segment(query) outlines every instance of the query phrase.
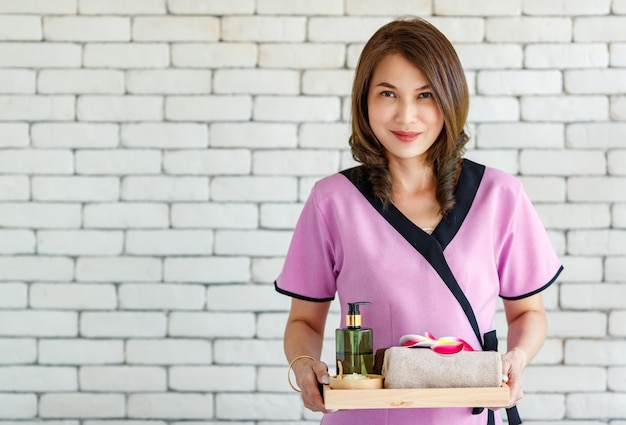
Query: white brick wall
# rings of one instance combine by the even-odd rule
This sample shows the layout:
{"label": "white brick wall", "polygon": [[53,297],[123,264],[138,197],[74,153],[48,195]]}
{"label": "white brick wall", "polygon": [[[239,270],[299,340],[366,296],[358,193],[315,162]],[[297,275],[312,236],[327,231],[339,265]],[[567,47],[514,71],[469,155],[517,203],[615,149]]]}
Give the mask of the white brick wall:
{"label": "white brick wall", "polygon": [[[317,178],[353,165],[348,149],[351,81],[360,50],[371,33],[394,16],[416,14],[431,20],[452,40],[465,67],[472,94],[469,129],[473,138],[466,156],[518,175],[535,205],[566,267],[558,283],[546,293],[550,338],[525,375],[527,394],[519,409],[529,425],[626,425],[626,108],[626,0],[492,0],[476,2],[461,0],[237,0],[0,0],[0,425],[80,425],[200,424],[313,425],[321,415],[306,411],[286,383],[282,335],[290,300],[272,289],[304,200]],[[327,326],[323,359],[333,362],[332,333],[339,318],[334,305]],[[504,318],[499,311],[495,327],[504,328]]]}

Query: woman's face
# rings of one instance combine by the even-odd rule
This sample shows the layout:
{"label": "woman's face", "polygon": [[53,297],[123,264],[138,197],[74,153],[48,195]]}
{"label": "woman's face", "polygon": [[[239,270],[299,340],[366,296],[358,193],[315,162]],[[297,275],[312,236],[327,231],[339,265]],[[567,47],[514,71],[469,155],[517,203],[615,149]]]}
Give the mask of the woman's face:
{"label": "woman's face", "polygon": [[441,133],[444,123],[443,116],[434,98],[431,86],[422,71],[398,54],[390,54],[381,60],[374,71],[367,97],[369,121],[372,130],[385,149],[390,164],[409,161],[417,159],[423,162],[426,158],[426,153]]}

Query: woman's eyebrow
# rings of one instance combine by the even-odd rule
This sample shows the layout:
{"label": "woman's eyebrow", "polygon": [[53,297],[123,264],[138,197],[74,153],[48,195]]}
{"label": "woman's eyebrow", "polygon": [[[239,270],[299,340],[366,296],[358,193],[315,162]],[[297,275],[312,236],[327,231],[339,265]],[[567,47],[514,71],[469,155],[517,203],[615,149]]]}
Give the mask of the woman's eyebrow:
{"label": "woman's eyebrow", "polygon": [[[375,85],[377,86],[374,87],[384,87],[393,89],[397,88],[392,84],[387,82],[381,82]],[[430,84],[427,84],[415,89],[415,91],[421,91],[432,88]]]}

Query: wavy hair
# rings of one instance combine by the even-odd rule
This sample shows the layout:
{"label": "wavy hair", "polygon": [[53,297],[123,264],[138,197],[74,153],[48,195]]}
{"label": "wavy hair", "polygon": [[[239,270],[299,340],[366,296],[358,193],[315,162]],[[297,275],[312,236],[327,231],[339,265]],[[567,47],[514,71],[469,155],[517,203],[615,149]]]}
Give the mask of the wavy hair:
{"label": "wavy hair", "polygon": [[423,19],[412,18],[390,22],[379,29],[364,46],[356,70],[352,91],[352,132],[349,141],[353,157],[356,161],[364,165],[364,171],[373,188],[374,195],[382,200],[386,206],[391,200],[391,180],[385,149],[374,134],[369,124],[367,99],[372,77],[377,66],[384,57],[391,54],[399,54],[422,71],[432,88],[434,98],[443,115],[444,123],[442,131],[427,153],[428,160],[432,163],[437,184],[436,197],[440,207],[440,213],[445,216],[456,204],[455,191],[462,164],[461,160],[468,137],[464,130],[469,108],[469,93],[462,65],[450,41],[434,26]]}

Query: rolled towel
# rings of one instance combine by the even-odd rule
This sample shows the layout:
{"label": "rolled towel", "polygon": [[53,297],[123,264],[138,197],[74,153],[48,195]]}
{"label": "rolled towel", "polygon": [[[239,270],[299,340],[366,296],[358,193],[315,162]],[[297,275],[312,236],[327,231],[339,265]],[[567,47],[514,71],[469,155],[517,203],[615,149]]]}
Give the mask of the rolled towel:
{"label": "rolled towel", "polygon": [[452,388],[475,387],[500,387],[502,383],[502,367],[500,354],[496,352],[463,351],[454,355],[440,355],[429,349],[400,347],[391,347],[385,351],[382,369],[382,374],[384,378],[384,387],[391,389],[416,388]]}

